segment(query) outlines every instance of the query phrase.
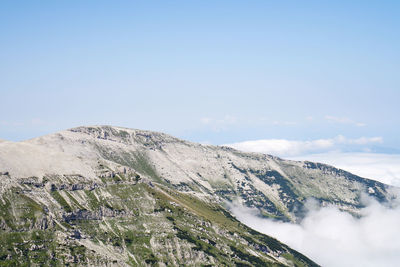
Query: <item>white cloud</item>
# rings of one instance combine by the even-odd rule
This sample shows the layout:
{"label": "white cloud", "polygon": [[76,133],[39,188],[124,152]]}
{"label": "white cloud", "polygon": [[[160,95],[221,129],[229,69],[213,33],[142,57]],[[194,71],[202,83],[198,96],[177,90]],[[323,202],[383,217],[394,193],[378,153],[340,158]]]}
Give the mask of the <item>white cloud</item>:
{"label": "white cloud", "polygon": [[[374,143],[383,143],[383,138],[381,137],[370,137],[372,138],[360,137],[362,138],[354,139],[344,139],[342,143],[345,144],[351,144],[364,145]],[[341,137],[343,136],[338,136]]]}
{"label": "white cloud", "polygon": [[234,116],[228,115],[224,116],[224,117],[216,119],[217,118],[204,117],[200,119],[201,124],[205,125],[205,126],[209,127],[214,131],[218,132],[222,130],[226,130],[229,127],[238,124],[239,120]]}
{"label": "white cloud", "polygon": [[305,120],[310,122],[314,120],[314,117],[312,116],[307,116],[305,119]]}
{"label": "white cloud", "polygon": [[206,117],[204,117],[200,119],[201,123],[204,124],[208,124],[212,122],[213,120],[213,119]]}
{"label": "white cloud", "polygon": [[297,122],[289,121],[279,121],[275,120],[271,122],[272,125],[279,126],[293,126],[298,124]]}
{"label": "white cloud", "polygon": [[216,119],[208,117],[204,117],[200,119],[201,123],[204,124],[209,124],[224,125],[228,125],[237,123],[238,119],[236,117],[229,115],[227,115],[222,118],[218,119]]}
{"label": "white cloud", "polygon": [[[232,211],[239,220],[251,227],[266,234],[273,236],[314,260],[323,266],[333,267],[340,266],[398,266],[400,261],[400,232],[398,228],[400,224],[400,207],[389,208],[369,199],[367,207],[363,209],[361,218],[356,218],[345,212],[339,211],[336,207],[311,208],[303,221],[299,224],[284,223],[262,218],[257,215],[257,211],[237,206],[232,206]],[[373,145],[384,143],[382,137],[363,137],[352,139],[340,135],[333,138],[307,141],[297,141],[281,139],[273,139],[249,141],[227,145],[245,151],[266,153],[296,160],[307,160],[326,163],[351,172],[359,176],[377,180],[391,185],[400,186],[400,155],[359,152],[345,152],[367,150]]]}
{"label": "white cloud", "polygon": [[246,141],[238,143],[228,144],[224,145],[230,147],[244,151],[251,152],[255,152],[271,154],[279,156],[293,156],[301,154],[305,151],[311,152],[316,151],[320,151],[321,149],[325,149],[332,148],[333,144],[332,140],[324,139],[317,140],[311,141],[293,141],[282,139],[267,139],[269,140],[264,140]]}
{"label": "white cloud", "polygon": [[373,266],[398,266],[400,261],[400,233],[399,229],[400,221],[400,208],[387,208],[373,200],[369,200],[368,206],[362,210],[362,218],[356,218],[345,212],[339,211],[336,207],[312,208],[303,221],[299,224],[284,223],[258,217],[257,211],[235,205],[230,206],[233,214],[242,222],[252,228],[276,238],[309,257],[323,266],[333,267],[360,266],[366,267]]}
{"label": "white cloud", "polygon": [[354,124],[358,127],[362,127],[366,126],[366,123],[357,122]]}
{"label": "white cloud", "polygon": [[357,122],[349,118],[345,117],[339,117],[327,115],[326,114],[325,118],[327,121],[335,123],[344,124],[350,124],[355,126],[360,127],[366,126],[366,124],[362,122]]}
{"label": "white cloud", "polygon": [[247,141],[230,144],[225,144],[225,146],[233,147],[233,148],[249,152],[256,152],[270,154],[283,157],[288,157],[314,153],[320,153],[335,150],[339,150],[342,145],[362,145],[378,143],[382,143],[383,139],[380,137],[373,137],[371,138],[363,137],[355,139],[349,139],[341,135],[337,136],[337,137],[329,139],[320,139],[308,141],[299,141],[280,139],[270,139]]}
{"label": "white cloud", "polygon": [[295,121],[277,120],[272,120],[268,118],[264,117],[245,117],[229,115],[226,115],[222,117],[204,117],[200,118],[200,123],[204,126],[208,127],[215,131],[216,130],[218,131],[223,129],[224,130],[230,127],[234,127],[241,126],[239,127],[256,126],[264,125],[273,126],[277,126],[292,127],[298,125],[299,123]]}

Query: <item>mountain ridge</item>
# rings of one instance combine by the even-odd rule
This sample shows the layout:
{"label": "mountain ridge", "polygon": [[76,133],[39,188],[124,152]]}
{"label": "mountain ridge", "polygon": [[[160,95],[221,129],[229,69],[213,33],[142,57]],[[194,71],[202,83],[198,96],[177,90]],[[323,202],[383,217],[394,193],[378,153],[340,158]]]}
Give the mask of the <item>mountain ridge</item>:
{"label": "mountain ridge", "polygon": [[[306,199],[313,198],[321,205],[334,205],[357,216],[363,205],[361,197],[364,193],[382,202],[390,201],[392,187],[372,180],[365,179],[328,165],[304,161],[291,161],[265,154],[241,152],[232,148],[199,144],[179,139],[163,133],[109,126],[82,126],[24,141],[0,143],[0,222],[9,246],[15,246],[28,255],[39,257],[37,253],[56,262],[61,258],[63,263],[106,265],[115,261],[118,265],[148,266],[161,262],[174,265],[187,264],[198,266],[203,262],[214,265],[232,262],[257,266],[268,265],[316,265],[311,260],[277,241],[243,226],[231,216],[225,203],[234,201],[245,206],[259,209],[261,216],[283,221],[299,222],[303,218]],[[37,250],[28,248],[18,240],[33,240],[33,233],[40,233],[41,244]],[[9,260],[17,256],[6,246],[0,253],[0,257]],[[182,248],[176,252],[169,249],[176,245]],[[48,238],[52,247],[47,247],[43,242]],[[193,261],[182,254],[194,256]],[[46,254],[42,248],[54,254]],[[135,235],[144,237],[136,240]]]}
{"label": "mountain ridge", "polygon": [[213,265],[228,266],[232,264],[246,266],[318,266],[313,261],[269,236],[261,234],[243,225],[230,215],[213,196],[200,192],[189,192],[169,183],[159,175],[142,148],[155,149],[170,143],[182,142],[188,145],[192,144],[162,134],[128,130],[129,137],[122,128],[96,127],[76,128],[13,144],[0,144],[0,228],[2,232],[0,239],[0,264],[5,265],[85,265],[108,266],[112,265],[153,266],[178,266],[187,265],[196,266]]}
{"label": "mountain ridge", "polygon": [[[319,170],[324,176],[342,177],[346,176],[346,182],[350,180],[368,185],[364,193],[376,192],[376,197],[382,200],[389,199],[386,193],[382,193],[388,186],[373,180],[362,178],[345,171],[326,164],[303,161],[297,161],[285,160],[268,154],[242,152],[229,147],[221,146],[205,145],[179,139],[164,133],[143,130],[109,126],[81,126],[20,142],[2,143],[9,150],[13,150],[18,156],[3,155],[0,148],[0,170],[24,160],[24,166],[19,165],[6,171],[17,176],[26,176],[31,172],[30,167],[34,168],[36,176],[46,175],[46,171],[55,174],[63,174],[72,169],[81,172],[80,174],[98,181],[96,170],[99,160],[106,160],[110,164],[115,164],[123,166],[135,163],[137,160],[148,161],[147,171],[153,172],[150,176],[159,176],[171,184],[194,183],[205,191],[218,189],[225,190],[224,185],[213,186],[209,183],[222,183],[231,189],[233,180],[220,179],[226,175],[243,176],[239,178],[263,187],[270,182],[270,189],[275,191],[275,197],[278,197],[271,181],[295,176],[293,168],[305,175],[311,176]],[[36,166],[29,166],[30,159],[33,154],[37,158],[43,154],[43,159],[35,162]],[[216,167],[213,173],[204,169],[209,169],[210,162]],[[310,179],[306,179],[297,183],[297,187],[306,182],[310,184]],[[313,193],[309,191],[305,197],[313,197]],[[289,189],[287,185],[282,184],[278,187]],[[329,181],[321,181],[329,185]],[[250,167],[248,162],[254,163]],[[321,191],[325,188],[317,188]],[[130,153],[140,153],[134,155]],[[329,188],[332,192],[334,188]],[[357,197],[353,195],[353,200]]]}

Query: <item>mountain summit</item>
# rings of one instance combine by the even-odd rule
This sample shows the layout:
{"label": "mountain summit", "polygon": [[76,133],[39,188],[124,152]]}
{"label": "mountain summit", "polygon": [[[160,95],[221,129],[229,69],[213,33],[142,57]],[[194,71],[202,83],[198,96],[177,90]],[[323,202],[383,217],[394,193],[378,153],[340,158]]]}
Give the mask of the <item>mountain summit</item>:
{"label": "mountain summit", "polygon": [[289,161],[265,154],[245,153],[226,147],[203,145],[182,140],[163,133],[107,126],[79,127],[21,142],[0,142],[0,226],[3,233],[0,238],[0,260],[11,264],[15,263],[105,265],[115,264],[144,266],[153,264],[166,265],[251,265],[256,266],[275,265],[316,265],[311,260],[272,238],[249,229],[232,217],[224,207],[226,202],[238,202],[245,206],[259,209],[261,215],[279,220],[296,222],[302,219],[306,199],[312,197],[322,205],[332,204],[356,215],[362,207],[361,196],[366,194],[382,202],[391,200],[390,187],[376,181],[365,179],[327,165],[303,161]]}

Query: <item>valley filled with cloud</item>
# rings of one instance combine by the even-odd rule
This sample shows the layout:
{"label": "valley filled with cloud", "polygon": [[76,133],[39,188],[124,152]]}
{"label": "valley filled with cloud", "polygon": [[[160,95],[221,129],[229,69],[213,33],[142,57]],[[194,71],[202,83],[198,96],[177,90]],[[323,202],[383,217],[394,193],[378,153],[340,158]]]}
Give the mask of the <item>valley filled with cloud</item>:
{"label": "valley filled with cloud", "polygon": [[364,197],[366,207],[362,209],[360,218],[355,217],[332,206],[320,207],[311,198],[308,202],[308,210],[307,214],[300,224],[286,223],[260,217],[257,210],[246,208],[237,204],[230,207],[237,219],[256,230],[274,237],[302,253],[310,257],[323,266],[332,267],[338,266],[345,267],[362,266],[366,267],[379,266],[396,267],[400,261],[400,233],[398,229],[400,222],[400,207],[394,202],[391,207],[383,205],[371,199]]}
{"label": "valley filled with cloud", "polygon": [[[308,210],[304,219],[298,224],[280,222],[259,216],[258,211],[243,207],[237,204],[231,205],[231,210],[240,221],[261,232],[272,236],[314,259],[323,266],[366,266],[397,266],[400,261],[400,233],[398,229],[400,222],[400,208],[398,204],[399,191],[393,191],[393,202],[384,204],[379,203],[363,195],[365,206],[358,218],[333,206],[319,207],[314,199],[308,199]],[[265,153],[274,155],[293,160],[305,160],[324,163],[340,168],[360,176],[396,186],[400,186],[400,154],[378,153],[371,152],[374,146],[383,144],[383,137],[361,137],[353,140],[340,135],[333,138],[305,141],[278,139],[270,139],[240,142],[226,145],[243,151]]]}

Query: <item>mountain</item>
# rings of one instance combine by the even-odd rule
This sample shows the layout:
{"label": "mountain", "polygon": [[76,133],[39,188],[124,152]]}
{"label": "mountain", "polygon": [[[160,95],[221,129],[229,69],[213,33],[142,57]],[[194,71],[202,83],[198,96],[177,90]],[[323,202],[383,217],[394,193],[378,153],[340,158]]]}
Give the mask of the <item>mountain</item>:
{"label": "mountain", "polygon": [[[265,216],[294,221],[301,219],[303,205],[308,197],[313,197],[323,204],[333,204],[344,210],[356,213],[363,206],[361,195],[366,194],[384,202],[391,198],[390,187],[375,181],[361,178],[339,169],[319,163],[290,161],[263,154],[245,153],[226,147],[203,145],[181,140],[162,133],[105,126],[97,127],[80,127],[20,143],[11,143],[7,150],[10,155],[0,155],[6,163],[8,170],[15,176],[25,177],[31,175],[39,177],[49,173],[61,175],[68,173],[77,173],[90,180],[99,181],[99,164],[104,164],[112,168],[122,167],[131,168],[152,180],[172,187],[182,192],[187,192],[203,199],[211,199],[222,202],[235,200],[247,206],[260,208]],[[38,160],[32,161],[33,156]],[[3,170],[7,167],[0,165]]]}
{"label": "mountain", "polygon": [[27,264],[130,265],[145,266],[157,263],[161,266],[175,265],[222,265],[263,266],[267,265],[312,266],[317,264],[273,238],[254,231],[237,221],[224,207],[227,202],[234,201],[260,210],[262,215],[280,220],[296,222],[302,219],[306,198],[313,197],[323,205],[332,204],[355,214],[364,206],[360,198],[364,193],[382,202],[391,200],[391,187],[375,181],[361,178],[345,171],[320,163],[289,161],[268,155],[242,152],[226,147],[203,145],[181,140],[162,133],[106,126],[76,128],[22,142],[0,142],[0,149],[0,245],[0,264]]}

